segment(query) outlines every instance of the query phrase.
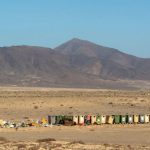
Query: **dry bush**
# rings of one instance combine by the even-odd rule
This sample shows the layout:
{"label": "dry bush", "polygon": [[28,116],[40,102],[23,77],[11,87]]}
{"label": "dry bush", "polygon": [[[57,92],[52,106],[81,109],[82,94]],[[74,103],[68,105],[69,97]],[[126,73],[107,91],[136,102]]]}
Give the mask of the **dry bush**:
{"label": "dry bush", "polygon": [[18,149],[25,149],[26,148],[26,144],[17,144],[16,147],[17,145]]}
{"label": "dry bush", "polygon": [[56,148],[57,148],[60,147],[58,148],[62,147],[62,144],[58,143],[53,145],[52,144],[51,149]]}
{"label": "dry bush", "polygon": [[113,103],[114,102],[109,102],[108,104],[112,105]]}
{"label": "dry bush", "polygon": [[29,117],[22,117],[25,119],[29,119]]}
{"label": "dry bush", "polygon": [[95,131],[95,129],[91,129],[88,131]]}
{"label": "dry bush", "polygon": [[38,109],[38,106],[34,106],[34,109]]}
{"label": "dry bush", "polygon": [[73,141],[68,144],[83,144],[81,145],[85,144],[83,141]]}
{"label": "dry bush", "polygon": [[109,147],[110,145],[106,143],[102,144],[106,147]]}
{"label": "dry bush", "polygon": [[115,149],[118,150],[116,149],[121,149],[121,145],[115,145]]}
{"label": "dry bush", "polygon": [[43,142],[47,142],[56,141],[56,139],[52,138],[47,138],[45,139],[41,139],[37,140],[38,143]]}
{"label": "dry bush", "polygon": [[41,147],[37,146],[33,146],[33,147],[28,148],[28,150],[37,150]]}
{"label": "dry bush", "polygon": [[128,150],[129,149],[132,149],[131,145],[127,145]]}
{"label": "dry bush", "polygon": [[2,137],[0,137],[0,141],[5,142],[9,141],[6,139],[7,138]]}

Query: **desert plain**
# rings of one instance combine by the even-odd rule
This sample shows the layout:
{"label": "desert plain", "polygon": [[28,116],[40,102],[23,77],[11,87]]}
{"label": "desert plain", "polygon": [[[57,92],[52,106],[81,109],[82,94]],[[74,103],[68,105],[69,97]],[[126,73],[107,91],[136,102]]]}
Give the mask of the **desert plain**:
{"label": "desert plain", "polygon": [[[118,114],[150,114],[150,90],[112,90],[102,89],[104,90],[96,89],[76,89],[54,88],[30,88],[2,87],[0,90],[0,119],[15,121],[30,119],[40,119],[49,115],[56,115],[63,114],[61,115],[99,114],[111,115]],[[64,126],[36,127],[20,128],[17,130],[13,129],[0,128],[0,149],[94,149],[150,149],[150,124],[142,124],[124,125],[118,124],[120,125],[101,125],[79,126]]]}

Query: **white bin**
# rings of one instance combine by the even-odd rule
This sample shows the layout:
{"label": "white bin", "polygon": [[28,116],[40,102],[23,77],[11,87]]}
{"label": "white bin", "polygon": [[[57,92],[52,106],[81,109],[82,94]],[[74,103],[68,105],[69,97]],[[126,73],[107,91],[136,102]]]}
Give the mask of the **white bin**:
{"label": "white bin", "polygon": [[128,115],[128,123],[131,124],[133,123],[133,115]]}
{"label": "white bin", "polygon": [[84,125],[84,115],[80,115],[79,118],[79,125]]}
{"label": "white bin", "polygon": [[104,124],[106,123],[106,115],[101,115],[101,123]]}
{"label": "white bin", "polygon": [[145,123],[145,115],[140,115],[140,123]]}
{"label": "white bin", "polygon": [[91,118],[91,124],[96,124],[96,115],[92,115]]}
{"label": "white bin", "polygon": [[73,122],[76,126],[79,122],[78,116],[74,115],[76,116],[73,116]]}

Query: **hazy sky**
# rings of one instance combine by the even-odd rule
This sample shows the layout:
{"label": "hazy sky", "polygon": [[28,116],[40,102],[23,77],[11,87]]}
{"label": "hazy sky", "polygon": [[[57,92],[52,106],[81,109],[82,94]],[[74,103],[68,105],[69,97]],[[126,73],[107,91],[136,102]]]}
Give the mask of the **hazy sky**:
{"label": "hazy sky", "polygon": [[54,47],[62,43],[75,37],[91,41],[96,43],[102,45],[119,49],[124,52],[138,56],[145,57],[150,57],[150,0],[0,0],[0,46],[23,45],[38,45],[48,47]]}

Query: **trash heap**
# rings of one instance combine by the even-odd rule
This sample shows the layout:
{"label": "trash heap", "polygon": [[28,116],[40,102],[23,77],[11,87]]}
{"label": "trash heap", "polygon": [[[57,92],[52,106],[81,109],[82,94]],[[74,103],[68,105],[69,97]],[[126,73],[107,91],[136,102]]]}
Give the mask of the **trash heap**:
{"label": "trash heap", "polygon": [[63,125],[67,126],[80,125],[92,125],[111,124],[143,124],[150,123],[150,115],[146,115],[148,114],[144,115],[75,115],[71,116],[65,115],[50,115],[49,114],[48,119],[44,118],[36,120],[31,119],[24,121],[12,121],[0,120],[0,128],[17,128],[15,129],[22,127],[47,127],[53,125]]}
{"label": "trash heap", "polygon": [[42,119],[36,120],[30,119],[32,120],[20,121],[12,121],[0,120],[0,128],[16,128],[16,129],[20,127],[45,127],[49,126],[48,121],[47,119],[43,118]]}

